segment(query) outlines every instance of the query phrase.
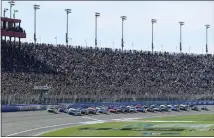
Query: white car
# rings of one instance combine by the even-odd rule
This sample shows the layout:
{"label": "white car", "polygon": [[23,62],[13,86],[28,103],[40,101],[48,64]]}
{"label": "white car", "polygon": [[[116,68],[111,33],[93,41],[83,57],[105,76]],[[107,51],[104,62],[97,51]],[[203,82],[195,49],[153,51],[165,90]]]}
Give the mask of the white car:
{"label": "white car", "polygon": [[81,115],[81,110],[73,108],[71,108],[68,110],[68,114],[76,116],[81,116],[82,114]]}
{"label": "white car", "polygon": [[57,109],[53,107],[49,107],[47,110],[48,112],[53,113],[59,113]]}

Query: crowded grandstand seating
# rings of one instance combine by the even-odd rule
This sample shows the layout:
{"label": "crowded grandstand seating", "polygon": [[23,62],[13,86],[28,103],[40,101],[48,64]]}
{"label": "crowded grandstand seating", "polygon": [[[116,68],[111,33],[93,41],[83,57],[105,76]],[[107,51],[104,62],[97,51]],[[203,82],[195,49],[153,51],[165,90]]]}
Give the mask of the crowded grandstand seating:
{"label": "crowded grandstand seating", "polygon": [[62,102],[62,96],[65,103],[66,99],[70,99],[80,97],[101,99],[113,100],[115,96],[121,98],[133,96],[138,97],[152,95],[158,95],[164,97],[175,94],[179,94],[182,98],[184,94],[205,94],[210,96],[210,97],[214,95],[214,56],[210,55],[177,53],[159,52],[152,53],[147,51],[130,51],[113,50],[109,48],[98,48],[75,46],[66,47],[62,45],[54,46],[50,44],[43,44],[23,43],[20,46],[15,43],[2,42],[1,64],[2,66],[2,88],[3,98],[2,100],[10,94],[17,95],[16,101],[23,102],[20,98],[21,95],[30,100],[24,102],[29,103],[35,101],[29,98],[32,94],[32,86],[47,85],[52,87],[52,96],[55,95],[55,102]]}

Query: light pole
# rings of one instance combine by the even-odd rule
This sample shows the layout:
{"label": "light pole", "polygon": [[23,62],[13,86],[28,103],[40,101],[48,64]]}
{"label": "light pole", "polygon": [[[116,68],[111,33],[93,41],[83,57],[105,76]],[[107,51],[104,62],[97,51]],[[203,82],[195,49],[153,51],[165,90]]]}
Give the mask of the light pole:
{"label": "light pole", "polygon": [[66,45],[68,48],[68,14],[71,13],[71,9],[65,9],[67,15],[67,19],[66,30]]}
{"label": "light pole", "polygon": [[152,54],[154,50],[153,35],[153,30],[154,32],[153,26],[156,22],[157,24],[157,20],[155,19],[151,19],[152,27]]}
{"label": "light pole", "polygon": [[86,48],[88,46],[87,39],[85,39]]}
{"label": "light pole", "polygon": [[121,16],[122,22],[122,35],[121,44],[122,50],[123,52],[124,44],[123,33],[124,21],[128,18],[125,16]]}
{"label": "light pole", "polygon": [[72,38],[68,38],[69,41],[70,39],[71,43],[70,43],[72,47]]}
{"label": "light pole", "polygon": [[4,15],[3,16],[5,17],[6,10],[7,11],[9,10],[6,8],[4,8]]}
{"label": "light pole", "polygon": [[40,5],[36,5],[36,4],[32,7],[34,7],[34,43],[36,44],[37,39],[36,36],[36,10],[40,9]]}
{"label": "light pole", "polygon": [[10,4],[10,18],[12,18],[12,6],[16,5],[15,4],[15,3],[16,2],[12,1],[7,2]]}
{"label": "light pole", "polygon": [[19,11],[18,10],[14,10],[13,18],[15,19],[15,13]]}
{"label": "light pole", "polygon": [[54,39],[56,40],[56,47],[57,45],[57,35]]}
{"label": "light pole", "polygon": [[97,47],[97,19],[100,15],[101,14],[96,12],[95,15],[95,47]]}
{"label": "light pole", "polygon": [[184,24],[185,23],[181,21],[179,22],[180,26],[180,52],[182,52],[182,27]]}
{"label": "light pole", "polygon": [[208,30],[210,27],[211,26],[207,24],[205,25],[206,29],[206,54],[208,54]]}

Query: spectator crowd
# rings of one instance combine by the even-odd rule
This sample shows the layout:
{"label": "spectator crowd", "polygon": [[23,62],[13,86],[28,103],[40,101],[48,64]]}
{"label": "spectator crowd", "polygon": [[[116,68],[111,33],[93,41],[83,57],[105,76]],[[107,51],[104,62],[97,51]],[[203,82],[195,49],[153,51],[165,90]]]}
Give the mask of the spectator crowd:
{"label": "spectator crowd", "polygon": [[[65,102],[72,99],[83,98],[90,100],[93,99],[102,100],[114,100],[133,97],[136,98],[160,97],[164,98],[176,95],[184,99],[185,95],[206,95],[208,99],[214,97],[214,56],[212,55],[178,53],[158,52],[153,53],[146,51],[122,51],[117,49],[84,47],[78,46],[74,47],[72,46],[66,47],[62,45],[54,46],[51,44],[44,44],[22,43],[19,45],[15,43],[2,42],[1,53],[1,62],[2,71],[1,76],[2,92],[3,100],[6,101],[12,95],[18,101],[27,103],[32,102],[31,96],[36,94],[33,89],[34,86],[50,86],[49,98],[51,97],[57,102]],[[187,100],[190,97],[186,96]]]}

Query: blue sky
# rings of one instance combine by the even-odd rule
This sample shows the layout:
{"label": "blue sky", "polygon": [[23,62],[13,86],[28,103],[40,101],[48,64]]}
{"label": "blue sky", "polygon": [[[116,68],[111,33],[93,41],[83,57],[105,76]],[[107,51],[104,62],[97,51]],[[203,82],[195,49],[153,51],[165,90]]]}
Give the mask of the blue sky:
{"label": "blue sky", "polygon": [[[214,1],[206,2],[201,1],[183,2],[175,1],[171,2],[167,1],[155,1],[151,2],[147,1],[99,1],[89,2],[79,1],[31,1],[15,1],[16,5],[12,8],[18,10],[16,17],[22,20],[22,27],[27,31],[27,39],[21,41],[33,42],[34,20],[34,14],[33,5],[36,4],[40,5],[40,9],[37,12],[37,32],[38,42],[51,43],[56,44],[54,37],[57,36],[57,44],[65,44],[66,18],[66,13],[64,9],[68,8],[72,9],[72,13],[69,16],[69,37],[73,39],[68,43],[75,45],[89,46],[94,46],[95,22],[94,12],[98,12],[102,15],[98,19],[98,46],[102,47],[121,48],[121,20],[120,16],[124,15],[128,18],[124,23],[124,37],[125,45],[124,49],[151,50],[151,19],[153,18],[157,19],[157,23],[154,26],[154,46],[155,51],[160,51],[179,52],[179,21],[183,21],[186,23],[183,27],[183,52],[192,53],[205,53],[205,24],[210,24],[211,26],[208,32],[208,37],[209,53],[214,53]],[[2,2],[4,8],[9,8],[8,2]],[[9,11],[5,15],[9,17]]]}

